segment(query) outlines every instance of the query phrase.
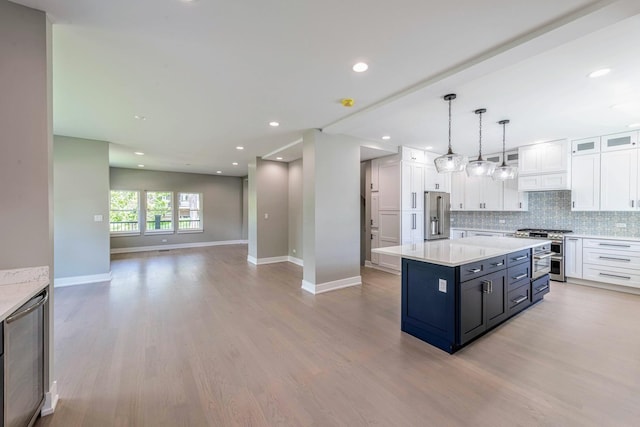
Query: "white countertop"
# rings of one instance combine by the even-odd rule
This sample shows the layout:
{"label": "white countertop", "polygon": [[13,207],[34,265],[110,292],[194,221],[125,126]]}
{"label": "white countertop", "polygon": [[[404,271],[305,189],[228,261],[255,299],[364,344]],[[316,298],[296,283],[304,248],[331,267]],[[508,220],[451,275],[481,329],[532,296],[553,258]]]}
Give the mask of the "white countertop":
{"label": "white countertop", "polygon": [[42,267],[38,267],[7,270],[0,270],[0,321],[3,321],[17,309],[42,290],[49,284],[49,269],[47,265]]}
{"label": "white countertop", "polygon": [[429,241],[421,243],[372,249],[372,252],[390,255],[452,267],[463,265],[468,263],[499,256],[551,242],[547,240],[515,238],[511,237],[488,237],[476,236],[462,239]]}

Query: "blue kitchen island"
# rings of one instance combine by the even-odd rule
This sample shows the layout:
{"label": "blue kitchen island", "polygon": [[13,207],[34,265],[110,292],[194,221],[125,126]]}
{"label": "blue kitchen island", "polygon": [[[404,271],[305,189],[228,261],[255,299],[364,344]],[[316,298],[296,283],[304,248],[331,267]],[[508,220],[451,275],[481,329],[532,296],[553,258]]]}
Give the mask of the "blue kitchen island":
{"label": "blue kitchen island", "polygon": [[402,260],[402,305],[401,330],[452,354],[491,329],[540,300],[549,292],[549,274],[534,274],[535,265],[532,249],[547,244],[551,241],[500,237],[479,237],[433,241],[423,243],[373,249],[377,253],[400,256]]}

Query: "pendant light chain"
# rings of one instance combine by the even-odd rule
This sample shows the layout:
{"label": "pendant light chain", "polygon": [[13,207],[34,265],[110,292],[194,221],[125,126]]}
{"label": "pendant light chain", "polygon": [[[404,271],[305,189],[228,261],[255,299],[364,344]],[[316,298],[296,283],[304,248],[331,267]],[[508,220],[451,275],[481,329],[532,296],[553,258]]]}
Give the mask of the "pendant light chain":
{"label": "pendant light chain", "polygon": [[479,160],[482,160],[482,112],[480,112],[479,115]]}
{"label": "pendant light chain", "polygon": [[451,103],[452,99],[450,98],[449,97],[448,104],[449,115],[448,117],[449,125],[448,123],[449,128],[448,133],[448,152],[452,152],[451,139],[452,120],[451,113]]}
{"label": "pendant light chain", "polygon": [[505,139],[506,129],[506,125],[507,121],[502,121],[503,131],[503,159],[502,166],[506,166],[506,146]]}

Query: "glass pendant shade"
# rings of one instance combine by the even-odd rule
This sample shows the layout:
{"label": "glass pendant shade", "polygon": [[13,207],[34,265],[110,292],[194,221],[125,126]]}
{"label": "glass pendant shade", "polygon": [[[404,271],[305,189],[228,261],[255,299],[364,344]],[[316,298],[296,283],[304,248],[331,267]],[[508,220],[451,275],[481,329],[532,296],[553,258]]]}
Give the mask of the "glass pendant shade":
{"label": "glass pendant shade", "polygon": [[479,155],[477,160],[469,162],[466,167],[466,172],[469,177],[491,177],[493,174],[496,167],[496,163],[482,159],[482,114],[486,112],[486,109],[479,109],[474,112],[479,115]]}
{"label": "glass pendant shade", "polygon": [[461,155],[453,153],[451,143],[451,101],[456,98],[456,94],[448,94],[443,97],[445,101],[447,101],[449,105],[449,126],[448,149],[447,153],[434,159],[435,166],[438,173],[459,172],[464,171],[466,163],[466,158]]}
{"label": "glass pendant shade", "polygon": [[502,153],[503,159],[502,165],[496,168],[492,176],[493,179],[497,181],[503,181],[513,179],[515,179],[517,175],[517,167],[507,165],[505,160],[506,158],[505,154],[506,152],[505,143],[506,125],[511,121],[507,120],[502,120],[498,123],[503,126],[503,149]]}
{"label": "glass pendant shade", "polygon": [[437,157],[434,161],[436,168],[439,173],[454,172],[460,172],[465,170],[466,160],[464,156],[458,154],[454,154],[450,149],[447,154]]}

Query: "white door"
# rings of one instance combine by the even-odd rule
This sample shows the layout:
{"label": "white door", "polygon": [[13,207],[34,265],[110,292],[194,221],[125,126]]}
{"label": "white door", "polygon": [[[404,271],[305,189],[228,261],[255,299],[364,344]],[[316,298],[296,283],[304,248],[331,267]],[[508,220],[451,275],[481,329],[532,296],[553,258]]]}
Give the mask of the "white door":
{"label": "white door", "polygon": [[583,262],[582,257],[582,239],[578,238],[567,237],[565,240],[564,250],[565,268],[565,277],[581,278],[583,277],[582,266]]}
{"label": "white door", "polygon": [[637,209],[638,164],[638,154],[635,148],[630,150],[625,150],[605,152],[601,153],[601,211],[632,211]]}
{"label": "white door", "polygon": [[377,192],[372,192],[371,195],[371,227],[375,228],[379,227],[379,193]]}
{"label": "white door", "polygon": [[381,164],[379,168],[379,181],[378,185],[379,189],[379,211],[390,210],[400,210],[401,173],[399,161],[394,163]]}
{"label": "white door", "polygon": [[600,154],[589,154],[587,155],[578,155],[572,157],[572,187],[571,191],[572,203],[571,207],[573,211],[596,211],[600,210]]}

